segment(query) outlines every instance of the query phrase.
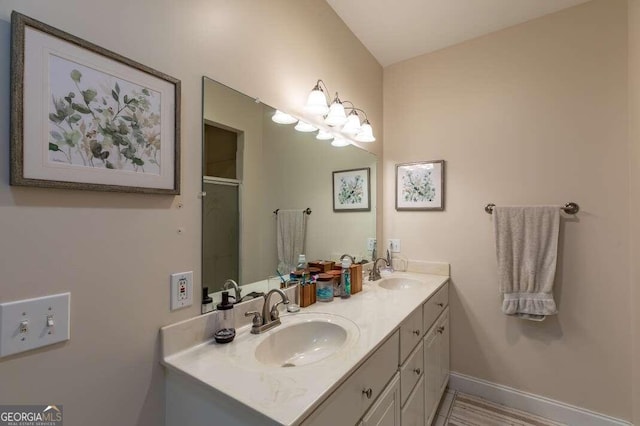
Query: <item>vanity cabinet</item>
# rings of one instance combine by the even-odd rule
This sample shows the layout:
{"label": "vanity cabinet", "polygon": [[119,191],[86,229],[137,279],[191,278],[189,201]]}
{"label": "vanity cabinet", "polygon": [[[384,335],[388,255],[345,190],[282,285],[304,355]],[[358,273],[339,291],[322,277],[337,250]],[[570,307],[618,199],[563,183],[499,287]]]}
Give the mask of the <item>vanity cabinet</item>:
{"label": "vanity cabinet", "polygon": [[398,383],[394,384],[397,389],[392,389],[394,385],[392,379],[397,372],[399,359],[399,333],[397,330],[332,394],[302,424],[306,426],[318,426],[355,425],[381,395],[387,395],[391,392],[398,410],[398,423],[383,423],[399,426],[400,400]]}
{"label": "vanity cabinet", "polygon": [[422,375],[419,380],[413,391],[409,396],[401,411],[401,426],[425,426],[425,408],[424,393],[425,389],[424,384],[424,375]]}

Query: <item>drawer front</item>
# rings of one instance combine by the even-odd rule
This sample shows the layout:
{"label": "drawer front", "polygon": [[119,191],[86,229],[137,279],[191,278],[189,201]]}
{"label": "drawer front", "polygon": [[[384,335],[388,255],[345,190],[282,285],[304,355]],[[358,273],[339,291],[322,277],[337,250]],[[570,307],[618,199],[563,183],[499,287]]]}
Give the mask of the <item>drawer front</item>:
{"label": "drawer front", "polygon": [[417,344],[422,340],[422,337],[426,331],[423,327],[423,308],[419,307],[410,314],[400,326],[400,363],[404,363]]}
{"label": "drawer front", "polygon": [[434,322],[440,315],[448,304],[449,295],[448,294],[449,284],[447,281],[432,297],[427,300],[423,306],[423,314],[424,324],[423,326],[425,331],[431,328]]}
{"label": "drawer front", "polygon": [[402,366],[400,370],[401,378],[401,397],[402,405],[404,406],[411,392],[423,375],[424,369],[423,365],[424,361],[423,357],[424,357],[423,345],[422,340],[407,360]]}
{"label": "drawer front", "polygon": [[382,392],[386,385],[397,371],[399,350],[399,333],[396,332],[386,341],[332,394],[302,424],[306,426],[311,425],[316,426],[325,425],[329,426],[342,425],[355,425]]}
{"label": "drawer front", "polygon": [[401,426],[425,426],[424,388],[424,377],[421,377],[416,387],[409,397],[407,402],[401,412]]}

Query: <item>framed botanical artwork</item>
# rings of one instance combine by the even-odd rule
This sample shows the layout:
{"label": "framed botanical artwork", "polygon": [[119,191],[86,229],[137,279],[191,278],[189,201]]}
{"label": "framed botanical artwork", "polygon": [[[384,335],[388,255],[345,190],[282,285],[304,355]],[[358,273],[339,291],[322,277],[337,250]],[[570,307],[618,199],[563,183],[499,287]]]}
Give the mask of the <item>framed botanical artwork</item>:
{"label": "framed botanical artwork", "polygon": [[180,81],[122,56],[21,14],[12,12],[11,102],[11,185],[107,191],[171,194],[180,194]]}
{"label": "framed botanical artwork", "polygon": [[439,160],[435,161],[430,161],[399,164],[396,165],[396,210],[400,211],[423,210],[444,210],[444,203],[445,199],[444,188],[444,160]]}
{"label": "framed botanical artwork", "polygon": [[350,212],[371,211],[370,196],[370,168],[363,168],[361,169],[356,169],[336,171],[333,172],[333,208],[334,212]]}

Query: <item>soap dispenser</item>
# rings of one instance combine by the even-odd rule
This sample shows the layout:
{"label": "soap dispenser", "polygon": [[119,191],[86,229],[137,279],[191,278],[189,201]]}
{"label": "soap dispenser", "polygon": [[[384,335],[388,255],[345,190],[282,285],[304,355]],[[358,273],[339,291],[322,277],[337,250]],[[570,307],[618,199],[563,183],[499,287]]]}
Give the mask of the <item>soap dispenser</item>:
{"label": "soap dispenser", "polygon": [[214,333],[214,337],[217,343],[228,343],[234,340],[236,333],[234,326],[235,326],[234,310],[233,309],[234,305],[229,300],[229,291],[222,291],[222,299],[221,303],[217,305],[219,324],[218,330]]}

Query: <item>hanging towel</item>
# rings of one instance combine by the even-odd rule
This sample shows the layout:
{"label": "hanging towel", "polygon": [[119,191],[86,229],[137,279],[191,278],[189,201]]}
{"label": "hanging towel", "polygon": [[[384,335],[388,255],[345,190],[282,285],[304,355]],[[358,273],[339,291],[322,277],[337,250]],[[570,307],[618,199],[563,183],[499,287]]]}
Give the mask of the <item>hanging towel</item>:
{"label": "hanging towel", "polygon": [[283,275],[288,274],[295,268],[298,255],[304,253],[307,214],[302,210],[278,210],[277,217],[277,231],[278,271]]}
{"label": "hanging towel", "polygon": [[548,315],[556,314],[557,310],[553,295],[553,287],[556,269],[560,215],[558,206],[521,207],[499,207],[495,206],[493,212],[500,290],[503,300],[502,309],[505,314],[518,316],[527,319],[541,321]]}

